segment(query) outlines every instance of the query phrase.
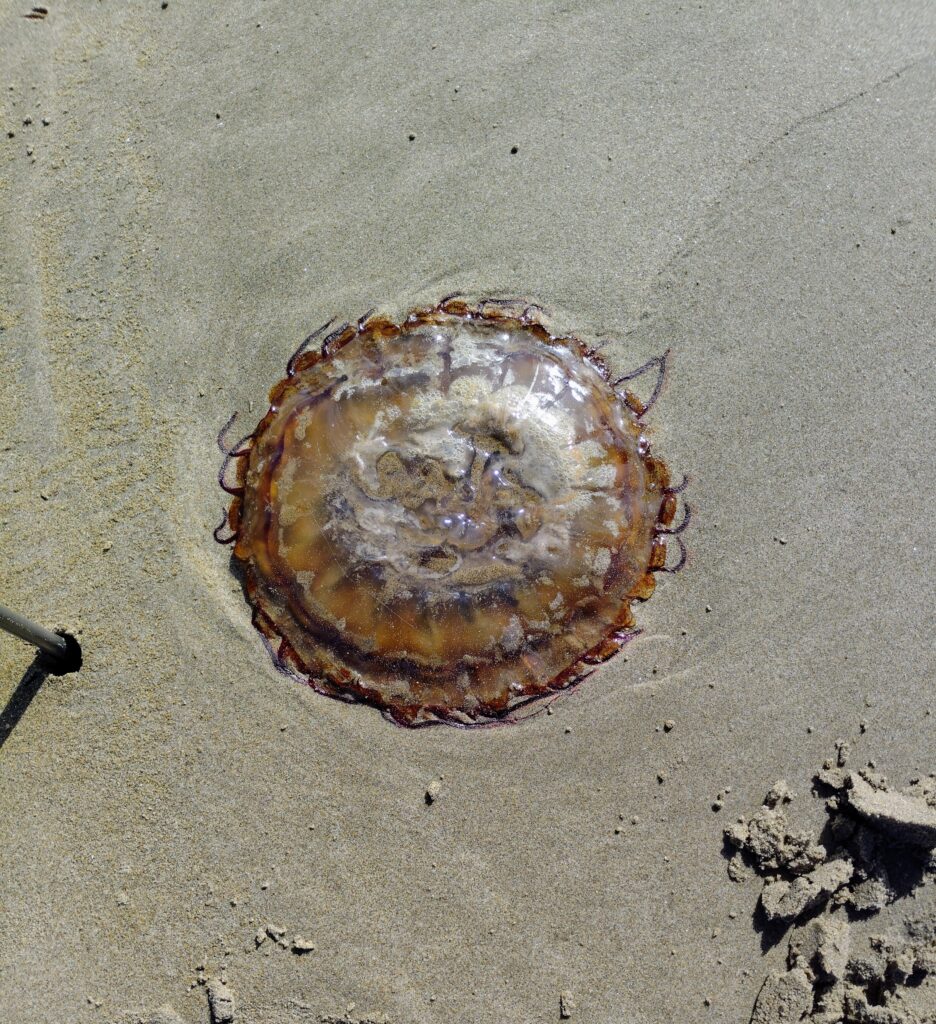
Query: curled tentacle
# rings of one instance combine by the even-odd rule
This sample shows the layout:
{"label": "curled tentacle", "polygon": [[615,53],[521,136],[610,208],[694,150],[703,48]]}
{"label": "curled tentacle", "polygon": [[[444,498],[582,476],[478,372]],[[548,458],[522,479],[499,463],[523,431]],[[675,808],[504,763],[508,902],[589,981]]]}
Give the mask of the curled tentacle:
{"label": "curled tentacle", "polygon": [[637,414],[638,421],[642,420],[650,411],[659,397],[665,380],[667,360],[671,350],[667,349],[662,355],[654,357],[635,370],[616,379],[613,383],[615,390],[625,383],[633,380],[653,369],[657,370],[657,378],[650,396],[646,402],[638,400],[641,407]]}
{"label": "curled tentacle", "polygon": [[230,443],[231,429],[239,414],[236,410],[219,432],[217,438],[217,445],[222,454],[227,458],[238,458],[249,453],[252,434],[243,435],[237,442]]}
{"label": "curled tentacle", "polygon": [[295,372],[296,365],[300,357],[306,353],[310,347],[322,334],[325,331],[334,324],[336,318],[333,317],[305,338],[292,355],[287,364],[287,376],[292,377]]}
{"label": "curled tentacle", "polygon": [[250,447],[243,451],[234,450],[226,455],[218,475],[219,486],[228,493],[234,496],[241,496],[244,491],[244,465],[235,461],[249,453]]}
{"label": "curled tentacle", "polygon": [[667,487],[663,489],[663,494],[680,494],[685,490],[689,483],[689,476],[684,474],[682,481],[677,485]]}
{"label": "curled tentacle", "polygon": [[236,531],[230,531],[229,536],[226,537],[222,535],[222,531],[229,528],[228,510],[224,509],[221,521],[213,532],[214,539],[219,543],[225,545],[233,543],[237,537]]}
{"label": "curled tentacle", "polygon": [[680,557],[676,564],[672,566],[663,565],[650,571],[657,572],[675,573],[682,570],[686,563],[688,555],[686,547],[680,536],[676,535],[674,538],[680,549]]}
{"label": "curled tentacle", "polygon": [[677,527],[667,527],[659,528],[655,531],[658,535],[662,534],[674,536],[681,534],[688,526],[691,519],[692,511],[689,503],[684,503],[684,515],[682,520]]}

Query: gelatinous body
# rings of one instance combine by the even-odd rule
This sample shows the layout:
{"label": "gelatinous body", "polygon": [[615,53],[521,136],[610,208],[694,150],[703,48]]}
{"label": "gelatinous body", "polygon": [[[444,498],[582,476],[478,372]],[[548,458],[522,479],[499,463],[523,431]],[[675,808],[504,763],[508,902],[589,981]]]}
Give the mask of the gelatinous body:
{"label": "gelatinous body", "polygon": [[318,350],[304,345],[290,362],[288,376],[271,391],[271,408],[254,433],[229,453],[221,482],[234,496],[227,521],[256,624],[280,665],[326,694],[376,705],[397,722],[476,724],[502,719],[530,701],[569,686],[633,636],[632,601],[649,597],[667,556],[664,541],[678,501],[663,462],[651,457],[640,419],[647,409],[633,395],[612,384],[601,360],[574,337],[553,337],[536,307],[450,298],[431,308],[415,310],[399,324],[374,316],[333,331]]}

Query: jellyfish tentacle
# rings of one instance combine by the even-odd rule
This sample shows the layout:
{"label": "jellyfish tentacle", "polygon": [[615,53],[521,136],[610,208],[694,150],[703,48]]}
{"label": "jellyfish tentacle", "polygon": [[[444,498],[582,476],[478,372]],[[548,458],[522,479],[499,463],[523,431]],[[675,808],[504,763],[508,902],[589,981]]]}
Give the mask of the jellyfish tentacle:
{"label": "jellyfish tentacle", "polygon": [[291,378],[295,373],[296,365],[301,356],[307,352],[314,341],[320,337],[324,331],[325,331],[335,323],[336,318],[332,317],[331,319],[323,324],[316,330],[307,336],[294,352],[287,363],[287,375]]}
{"label": "jellyfish tentacle", "polygon": [[651,570],[653,572],[677,573],[683,569],[689,556],[685,544],[680,536],[675,535],[674,538],[680,550],[680,556],[676,564],[671,566],[665,565],[659,567]]}
{"label": "jellyfish tentacle", "polygon": [[228,444],[228,440],[231,429],[238,417],[239,413],[236,409],[218,432],[216,443],[221,453],[226,456],[238,445],[236,444]]}
{"label": "jellyfish tentacle", "polygon": [[691,506],[687,503],[684,503],[684,513],[682,521],[675,527],[665,527],[656,529],[656,534],[662,534],[672,536],[676,536],[682,533],[688,526],[690,522],[692,514]]}
{"label": "jellyfish tentacle", "polygon": [[232,444],[228,442],[231,434],[231,429],[239,414],[236,410],[218,433],[216,442],[219,449],[226,458],[239,458],[249,453],[253,437],[252,433],[243,436]]}
{"label": "jellyfish tentacle", "polygon": [[653,357],[635,370],[616,379],[613,383],[615,390],[619,389],[622,384],[634,380],[648,372],[656,370],[657,378],[650,396],[645,402],[637,398],[640,408],[637,414],[637,420],[641,421],[651,410],[660,396],[665,380],[667,368],[667,361],[671,350],[667,349],[661,355]]}
{"label": "jellyfish tentacle", "polygon": [[[220,487],[229,494],[239,497],[244,494],[244,476],[245,464],[234,461],[241,458],[249,452],[249,447],[246,451],[240,452],[235,451],[227,453],[218,475],[218,482]],[[232,465],[234,465],[234,483],[229,481],[228,475]]]}
{"label": "jellyfish tentacle", "polygon": [[[519,297],[483,297],[477,301],[476,311],[483,317],[491,316],[493,318],[500,316],[509,316],[510,307],[522,307],[518,318],[521,323],[529,323],[532,319],[533,312],[545,315],[545,308],[540,305]],[[486,309],[490,306],[495,307],[495,311],[489,315]]]}
{"label": "jellyfish tentacle", "polygon": [[346,341],[339,346],[337,344],[345,334],[351,326],[351,322],[345,322],[328,334],[323,341],[321,347],[322,356],[327,358],[344,345]]}
{"label": "jellyfish tentacle", "polygon": [[477,303],[477,309],[480,311],[488,306],[505,307],[515,306],[524,304],[527,300],[513,297],[497,297],[487,296],[479,299]]}
{"label": "jellyfish tentacle", "polygon": [[230,531],[229,523],[228,510],[223,508],[221,521],[213,531],[213,536],[215,541],[223,545],[227,545],[233,543],[237,538],[237,532],[232,530],[227,537],[222,536],[222,531],[227,527]]}
{"label": "jellyfish tentacle", "polygon": [[663,488],[663,493],[668,495],[671,494],[681,494],[686,488],[690,481],[688,475],[684,474],[682,481],[677,485]]}
{"label": "jellyfish tentacle", "polygon": [[533,322],[534,313],[545,317],[546,311],[544,307],[535,303],[528,303],[524,308],[520,318],[522,323],[527,324]]}

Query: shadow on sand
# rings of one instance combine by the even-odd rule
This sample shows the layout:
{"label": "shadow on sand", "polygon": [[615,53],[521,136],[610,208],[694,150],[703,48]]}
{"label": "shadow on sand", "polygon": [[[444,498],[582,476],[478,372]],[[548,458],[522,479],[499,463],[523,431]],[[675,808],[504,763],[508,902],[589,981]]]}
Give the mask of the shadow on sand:
{"label": "shadow on sand", "polygon": [[35,658],[28,668],[4,707],[0,713],[0,750],[27,710],[31,702],[50,673],[41,655]]}

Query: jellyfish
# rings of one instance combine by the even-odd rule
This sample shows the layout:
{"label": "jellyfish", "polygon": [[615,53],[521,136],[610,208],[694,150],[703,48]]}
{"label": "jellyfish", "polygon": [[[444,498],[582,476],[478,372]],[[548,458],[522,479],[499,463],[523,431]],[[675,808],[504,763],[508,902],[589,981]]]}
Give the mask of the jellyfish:
{"label": "jellyfish", "polygon": [[[543,706],[543,700],[578,683],[623,647],[637,632],[633,605],[652,596],[656,573],[678,571],[687,556],[680,534],[690,519],[688,506],[674,528],[680,493],[663,461],[651,453],[643,422],[661,389],[666,355],[614,380],[601,356],[575,336],[553,333],[543,308],[532,303],[490,299],[472,302],[456,294],[395,320],[373,313],[337,327],[332,321],[305,340],[289,361],[285,378],[271,389],[269,410],[249,437],[229,446],[230,421],[219,442],[226,454],[219,481],[232,498],[215,539],[228,543],[258,630],[278,668],[331,697],[372,705],[397,724],[414,727],[442,723],[470,727],[517,720]],[[657,374],[653,393],[643,402],[625,386],[642,374]]]}

